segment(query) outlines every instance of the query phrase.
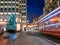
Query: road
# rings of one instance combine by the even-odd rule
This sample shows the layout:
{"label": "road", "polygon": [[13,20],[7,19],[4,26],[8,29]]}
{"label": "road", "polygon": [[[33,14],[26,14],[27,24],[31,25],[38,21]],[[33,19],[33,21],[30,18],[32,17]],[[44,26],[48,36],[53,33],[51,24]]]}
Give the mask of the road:
{"label": "road", "polygon": [[53,41],[46,38],[42,36],[40,36],[28,35],[25,34],[21,35],[18,33],[17,36],[18,34],[18,38],[14,40],[9,40],[7,37],[5,40],[1,34],[0,39],[0,45],[60,45],[60,44],[53,42]]}

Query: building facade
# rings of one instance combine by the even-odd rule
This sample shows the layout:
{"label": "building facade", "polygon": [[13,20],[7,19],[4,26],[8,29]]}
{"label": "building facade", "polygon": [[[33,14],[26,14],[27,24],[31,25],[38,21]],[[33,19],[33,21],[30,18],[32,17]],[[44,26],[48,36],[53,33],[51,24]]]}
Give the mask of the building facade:
{"label": "building facade", "polygon": [[45,0],[45,5],[43,10],[44,14],[45,15],[49,13],[55,9],[56,8],[60,6],[60,0]]}
{"label": "building facade", "polygon": [[26,24],[27,20],[26,22],[27,18],[27,10],[26,6],[27,8],[26,3],[28,1],[24,0],[0,0],[0,22],[7,22],[8,18],[11,13],[15,14],[16,18],[16,21],[19,25],[20,26],[19,29],[21,28],[23,28],[21,29],[26,28]]}
{"label": "building facade", "polygon": [[38,20],[42,18],[55,9],[60,6],[60,0],[45,0],[45,4],[43,9],[43,13],[38,19]]}
{"label": "building facade", "polygon": [[33,24],[36,24],[37,20],[38,22],[38,17],[34,17],[33,22]]}

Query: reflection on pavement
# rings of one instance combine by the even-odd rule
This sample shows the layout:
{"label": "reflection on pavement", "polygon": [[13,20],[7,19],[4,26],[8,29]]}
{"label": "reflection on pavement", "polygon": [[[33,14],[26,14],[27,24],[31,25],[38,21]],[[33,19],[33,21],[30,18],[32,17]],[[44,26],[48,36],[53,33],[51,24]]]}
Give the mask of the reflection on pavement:
{"label": "reflection on pavement", "polygon": [[17,37],[17,34],[9,34],[9,38],[8,36],[9,40],[13,40],[17,39],[18,35]]}
{"label": "reflection on pavement", "polygon": [[6,44],[10,41],[8,40],[14,40],[18,38],[19,33],[15,33],[17,34],[8,34],[10,35],[6,38],[3,37],[5,36],[0,35],[0,45],[8,45]]}
{"label": "reflection on pavement", "polygon": [[1,36],[0,37],[0,45],[6,45],[8,41],[9,40],[5,39]]}

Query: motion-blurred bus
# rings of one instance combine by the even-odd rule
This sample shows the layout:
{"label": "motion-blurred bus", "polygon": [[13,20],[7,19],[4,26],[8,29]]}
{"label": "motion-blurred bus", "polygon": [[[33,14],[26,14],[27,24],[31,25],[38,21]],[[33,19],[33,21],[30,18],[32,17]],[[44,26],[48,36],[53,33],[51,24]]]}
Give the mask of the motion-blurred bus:
{"label": "motion-blurred bus", "polygon": [[60,7],[57,8],[42,18],[36,23],[38,24],[40,33],[41,33],[55,37],[60,38]]}

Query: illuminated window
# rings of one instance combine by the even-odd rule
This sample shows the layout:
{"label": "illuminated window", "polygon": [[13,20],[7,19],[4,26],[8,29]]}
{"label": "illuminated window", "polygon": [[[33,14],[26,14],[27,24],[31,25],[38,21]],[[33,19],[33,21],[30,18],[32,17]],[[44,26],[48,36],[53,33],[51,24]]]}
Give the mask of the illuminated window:
{"label": "illuminated window", "polygon": [[3,14],[8,14],[6,12]]}
{"label": "illuminated window", "polygon": [[22,21],[22,23],[26,23],[26,21]]}
{"label": "illuminated window", "polygon": [[21,23],[21,18],[20,21]]}
{"label": "illuminated window", "polygon": [[16,22],[18,22],[19,18],[16,18]]}
{"label": "illuminated window", "polygon": [[0,19],[0,21],[3,21],[3,19]]}
{"label": "illuminated window", "polygon": [[50,0],[50,3],[52,3],[52,0]]}

